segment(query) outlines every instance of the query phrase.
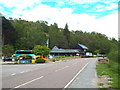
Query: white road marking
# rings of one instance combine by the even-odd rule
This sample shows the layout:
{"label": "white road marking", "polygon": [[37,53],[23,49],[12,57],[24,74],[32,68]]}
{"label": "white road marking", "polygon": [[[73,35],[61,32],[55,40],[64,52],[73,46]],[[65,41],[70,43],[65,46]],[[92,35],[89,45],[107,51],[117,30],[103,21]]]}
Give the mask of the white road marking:
{"label": "white road marking", "polygon": [[56,72],[62,70],[69,67],[70,66],[66,66],[60,69],[54,71]]}
{"label": "white road marking", "polygon": [[84,69],[88,64],[89,62],[86,64],[85,65],[73,78],[63,89],[64,90],[66,89],[64,88],[67,88],[75,79]]}
{"label": "white road marking", "polygon": [[10,74],[12,75],[16,75],[16,73],[12,73],[14,74]]}
{"label": "white road marking", "polygon": [[11,90],[15,89],[28,84],[40,79],[44,77],[45,76],[41,76],[41,77],[34,79],[23,84],[17,86],[12,89],[9,90]]}

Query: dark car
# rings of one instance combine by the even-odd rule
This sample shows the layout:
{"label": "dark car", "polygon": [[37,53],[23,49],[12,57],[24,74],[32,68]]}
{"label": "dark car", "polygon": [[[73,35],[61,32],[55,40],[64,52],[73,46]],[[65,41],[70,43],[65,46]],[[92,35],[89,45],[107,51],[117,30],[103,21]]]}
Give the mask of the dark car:
{"label": "dark car", "polygon": [[5,58],[3,59],[4,63],[6,61],[12,61],[12,60],[17,58],[15,57],[10,57],[9,58]]}

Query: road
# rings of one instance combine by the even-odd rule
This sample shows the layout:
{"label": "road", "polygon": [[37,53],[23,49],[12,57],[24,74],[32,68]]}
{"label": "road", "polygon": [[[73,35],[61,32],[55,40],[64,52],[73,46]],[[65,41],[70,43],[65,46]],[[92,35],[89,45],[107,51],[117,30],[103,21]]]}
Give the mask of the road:
{"label": "road", "polygon": [[75,79],[81,74],[90,63],[95,61],[95,58],[81,58],[77,59],[67,60],[66,62],[62,61],[64,62],[48,63],[43,64],[27,65],[18,65],[14,66],[8,65],[10,66],[4,65],[3,64],[3,69],[2,86],[4,88],[14,88],[12,89],[21,88],[66,88],[70,87]]}
{"label": "road", "polygon": [[97,89],[98,87],[98,82],[96,70],[96,64],[97,58],[96,60],[92,60],[86,67],[77,77],[70,85],[68,88],[93,88],[91,89],[96,88],[96,90],[99,90]]}
{"label": "road", "polygon": [[53,64],[48,63],[50,64],[46,63],[43,63],[39,64],[20,64],[18,65],[14,64],[16,65],[11,64],[10,66],[10,64],[6,65],[7,64],[3,65],[2,66],[2,77],[7,77],[13,75],[15,75],[27,72],[39,69],[45,68],[50,66]]}

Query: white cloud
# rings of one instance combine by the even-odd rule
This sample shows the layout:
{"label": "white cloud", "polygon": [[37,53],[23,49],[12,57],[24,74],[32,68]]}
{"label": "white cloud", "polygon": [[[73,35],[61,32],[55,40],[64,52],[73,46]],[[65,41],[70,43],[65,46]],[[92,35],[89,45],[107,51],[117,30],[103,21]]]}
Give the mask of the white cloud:
{"label": "white cloud", "polygon": [[111,4],[107,7],[106,6],[105,10],[110,10],[116,8],[118,8],[118,4],[113,3]]}
{"label": "white cloud", "polygon": [[[64,23],[64,25],[66,24],[62,21],[68,21],[70,18],[70,16],[73,10],[70,8],[62,8],[64,9],[57,8],[53,8],[49,6],[45,5],[42,5],[42,4],[38,6],[31,10],[32,11],[27,10],[20,12],[23,16],[20,17],[27,20],[35,21],[38,20],[48,20],[48,18],[52,21],[48,21],[51,23],[58,22],[60,25],[61,27]],[[19,11],[15,10],[14,9],[14,13],[19,13]],[[14,14],[11,16],[15,18],[17,16]]]}
{"label": "white cloud", "polygon": [[72,4],[73,3],[77,3],[81,4],[86,3],[93,3],[100,2],[109,3],[118,2],[120,0],[70,0],[68,1]]}
{"label": "white cloud", "polygon": [[76,30],[77,29],[85,31],[90,32],[94,31],[97,32],[107,35],[109,37],[113,37],[117,39],[118,39],[118,15],[116,12],[115,14],[111,14],[98,19],[95,18],[95,17],[87,15],[88,14],[81,14],[78,16],[79,15],[75,15],[76,18],[74,19],[78,20],[79,24],[73,24],[75,27],[72,27],[72,24],[71,25],[69,24],[71,27],[72,28]]}
{"label": "white cloud", "polygon": [[[112,3],[109,5],[105,6],[101,5],[97,5],[95,9],[96,13],[97,12],[108,10],[111,10],[117,8],[118,8],[118,4],[116,3]],[[97,7],[97,11],[96,9]]]}
{"label": "white cloud", "polygon": [[40,0],[23,0],[25,1],[21,0],[11,0],[13,1],[9,0],[1,0],[0,3],[2,3],[7,7],[20,6],[31,6],[33,3],[40,2]]}
{"label": "white cloud", "polygon": [[103,5],[97,5],[96,8],[102,8],[106,6]]}
{"label": "white cloud", "polygon": [[85,5],[83,6],[84,8],[89,7],[89,5]]}
{"label": "white cloud", "polygon": [[95,28],[99,31],[97,32],[103,33],[110,37],[114,37],[114,38],[118,39],[118,14],[116,13],[117,14],[113,14],[107,15],[97,20],[97,28]]}

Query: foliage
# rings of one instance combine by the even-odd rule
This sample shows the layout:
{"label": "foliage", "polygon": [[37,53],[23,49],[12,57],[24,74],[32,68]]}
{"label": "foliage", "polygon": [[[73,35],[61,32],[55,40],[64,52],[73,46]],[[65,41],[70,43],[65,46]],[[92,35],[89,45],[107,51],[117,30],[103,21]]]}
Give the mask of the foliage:
{"label": "foliage", "polygon": [[32,63],[13,63],[16,64],[34,64]]}
{"label": "foliage", "polygon": [[107,56],[109,59],[114,61],[118,62],[118,50],[112,50]]}
{"label": "foliage", "polygon": [[100,50],[95,50],[94,52],[95,54],[100,53]]}
{"label": "foliage", "polygon": [[109,63],[98,63],[98,65],[96,67],[98,76],[107,75],[111,78],[113,79],[110,81],[114,82],[109,84],[113,86],[109,87],[110,88],[119,88],[119,83],[118,82],[120,78],[118,76],[118,68],[119,64],[117,62],[110,60]]}
{"label": "foliage", "polygon": [[37,58],[39,59],[36,59],[36,63],[45,63],[45,60],[41,58]]}
{"label": "foliage", "polygon": [[57,56],[54,58],[65,58],[67,56]]}
{"label": "foliage", "polygon": [[9,20],[4,17],[3,18],[3,28],[2,26],[3,33],[2,37],[4,45],[10,44],[13,45],[14,50],[19,49],[27,49],[25,50],[33,49],[35,45],[39,45],[44,46],[46,41],[49,39],[49,48],[53,48],[55,45],[61,48],[70,48],[72,49],[77,47],[75,46],[79,43],[84,45],[88,47],[90,51],[94,52],[96,50],[100,50],[100,53],[104,53],[108,54],[111,50],[115,49],[117,46],[118,41],[117,41],[113,38],[109,39],[108,37],[103,34],[95,32],[84,32],[80,30],[69,31],[68,26],[68,24],[65,25],[65,28],[59,28],[57,24],[58,23],[56,23],[49,25],[47,21],[45,21],[39,20],[35,22],[23,20],[21,19],[14,19],[10,18]]}
{"label": "foliage", "polygon": [[14,49],[12,45],[4,45],[2,48],[2,55],[6,56],[4,57],[9,57],[14,53]]}
{"label": "foliage", "polygon": [[27,56],[26,54],[25,59],[32,59],[32,56],[28,55]]}
{"label": "foliage", "polygon": [[37,55],[48,55],[50,53],[50,49],[46,46],[44,46],[36,45],[33,49],[33,53]]}
{"label": "foliage", "polygon": [[67,47],[70,48],[70,32],[68,28],[68,25],[66,23],[64,30],[64,32],[63,32],[65,36],[67,44]]}
{"label": "foliage", "polygon": [[17,34],[14,27],[12,25],[9,20],[8,20],[4,17],[2,17],[2,35],[3,45],[7,45],[8,44],[14,45],[16,41],[17,37]]}

